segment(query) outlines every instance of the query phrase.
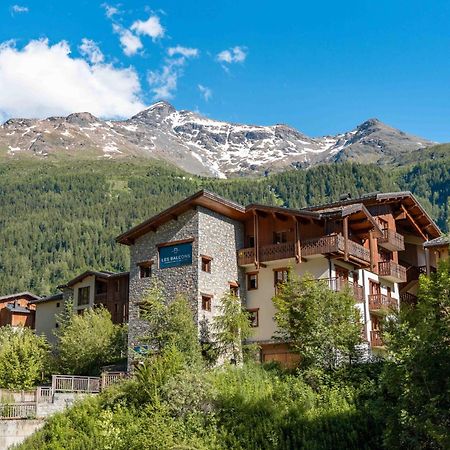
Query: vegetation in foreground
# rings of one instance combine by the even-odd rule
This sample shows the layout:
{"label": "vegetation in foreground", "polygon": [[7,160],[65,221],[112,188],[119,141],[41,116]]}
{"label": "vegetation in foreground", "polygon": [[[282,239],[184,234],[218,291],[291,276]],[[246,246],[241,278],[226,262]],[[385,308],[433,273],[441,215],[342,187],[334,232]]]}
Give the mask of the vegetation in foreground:
{"label": "vegetation in foreground", "polygon": [[[90,449],[316,449],[445,449],[450,447],[449,384],[450,362],[450,267],[447,262],[429,279],[422,277],[417,308],[406,311],[385,324],[388,356],[385,361],[341,365],[331,369],[326,354],[334,361],[334,352],[323,352],[323,346],[315,345],[312,335],[297,336],[311,343],[309,364],[294,372],[284,371],[275,365],[257,365],[248,360],[241,366],[232,364],[216,367],[206,365],[196,342],[196,331],[188,317],[189,309],[182,298],[174,300],[175,320],[170,321],[165,307],[152,327],[159,330],[157,340],[161,345],[159,353],[148,354],[143,358],[132,379],[110,388],[97,397],[87,399],[65,413],[54,416],[44,428],[19,447],[23,450]],[[226,308],[230,317],[222,317],[212,329],[224,334],[228,343],[240,341],[240,332],[235,326],[242,312],[233,308]],[[295,293],[308,309],[316,294],[312,290]],[[288,281],[284,292],[299,286],[298,280]],[[230,355],[231,345],[221,346],[223,359]],[[295,313],[295,308],[290,312],[281,304],[279,308],[283,315]],[[155,306],[155,297],[149,297],[146,304]],[[305,324],[319,320],[313,314]],[[303,325],[302,319],[297,315],[297,325]],[[331,321],[336,316],[334,312],[328,315]],[[313,357],[315,348],[320,357]]]}
{"label": "vegetation in foreground", "polygon": [[450,185],[450,161],[448,157],[437,160],[416,163],[410,166],[396,169],[350,163],[320,166],[307,170],[288,171],[259,178],[220,180],[193,176],[163,164],[149,161],[24,161],[0,162],[0,291],[0,295],[29,290],[41,295],[53,293],[57,286],[88,269],[100,269],[118,271],[127,270],[129,262],[128,247],[115,243],[115,237],[125,230],[202,188],[207,189],[243,204],[254,202],[298,208],[338,200],[343,193],[350,193],[353,197],[376,191],[411,190],[444,230],[448,219],[448,201]]}

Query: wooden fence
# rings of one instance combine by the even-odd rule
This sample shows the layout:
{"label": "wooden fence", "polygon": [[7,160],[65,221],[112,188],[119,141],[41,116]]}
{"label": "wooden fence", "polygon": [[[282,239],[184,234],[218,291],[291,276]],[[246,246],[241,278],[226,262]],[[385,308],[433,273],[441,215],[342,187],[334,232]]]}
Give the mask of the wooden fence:
{"label": "wooden fence", "polygon": [[67,392],[90,393],[96,393],[100,392],[100,377],[91,377],[68,375],[52,375],[52,389],[53,393],[60,392]]}

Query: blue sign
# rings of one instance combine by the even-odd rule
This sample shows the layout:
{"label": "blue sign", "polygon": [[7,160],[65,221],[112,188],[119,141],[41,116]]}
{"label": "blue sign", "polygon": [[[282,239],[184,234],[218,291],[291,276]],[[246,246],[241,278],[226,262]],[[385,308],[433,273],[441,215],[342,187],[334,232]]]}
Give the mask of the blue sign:
{"label": "blue sign", "polygon": [[183,266],[192,264],[192,242],[184,243],[161,247],[159,249],[159,265],[160,269]]}

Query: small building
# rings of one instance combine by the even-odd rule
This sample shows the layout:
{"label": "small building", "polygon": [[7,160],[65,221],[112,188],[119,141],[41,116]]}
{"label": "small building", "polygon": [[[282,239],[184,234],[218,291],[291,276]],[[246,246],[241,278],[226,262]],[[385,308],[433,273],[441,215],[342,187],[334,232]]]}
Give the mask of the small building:
{"label": "small building", "polygon": [[50,344],[55,345],[57,340],[56,338],[55,331],[59,328],[58,315],[63,312],[64,304],[63,293],[61,292],[50,296],[41,298],[40,298],[30,302],[35,308],[35,328],[36,334],[44,336]]}
{"label": "small building", "polygon": [[21,326],[25,327],[34,328],[35,322],[35,308],[31,301],[39,299],[38,296],[29,292],[21,292],[0,297],[0,326],[4,326],[9,325],[15,327]]}
{"label": "small building", "polygon": [[96,306],[103,306],[110,312],[113,323],[118,324],[128,323],[128,296],[129,272],[116,273],[105,271],[96,271],[90,270],[81,274],[58,288],[62,290],[64,294],[64,299],[72,298],[74,311],[81,315],[86,308],[92,308]]}
{"label": "small building", "polygon": [[308,273],[317,279],[325,280],[331,289],[338,290],[348,285],[354,293],[356,307],[360,310],[368,350],[374,352],[383,347],[380,330],[381,318],[386,310],[399,308],[402,301],[410,301],[416,295],[420,271],[426,264],[426,256],[423,244],[440,236],[441,232],[411,192],[375,193],[354,199],[347,197],[338,202],[302,209],[293,209],[257,204],[243,206],[209,192],[200,191],[120,235],[116,241],[130,247],[129,302],[129,348],[140,348],[139,338],[147,325],[139,317],[140,304],[153,276],[161,281],[172,298],[183,293],[191,304],[195,320],[199,328],[205,320],[209,322],[218,312],[219,302],[224,293],[231,291],[238,295],[250,314],[255,332],[252,339],[261,346],[261,361],[275,360],[287,365],[295,363],[297,356],[292,353],[288,342],[281,342],[274,338],[278,327],[274,319],[275,309],[272,299],[280,283],[287,279],[289,269],[301,276]]}
{"label": "small building", "polygon": [[[442,236],[431,240],[424,243],[425,252],[428,254],[427,263],[427,273],[429,274],[436,266],[441,261],[449,259],[450,240],[450,236]],[[432,264],[435,263],[435,266]]]}

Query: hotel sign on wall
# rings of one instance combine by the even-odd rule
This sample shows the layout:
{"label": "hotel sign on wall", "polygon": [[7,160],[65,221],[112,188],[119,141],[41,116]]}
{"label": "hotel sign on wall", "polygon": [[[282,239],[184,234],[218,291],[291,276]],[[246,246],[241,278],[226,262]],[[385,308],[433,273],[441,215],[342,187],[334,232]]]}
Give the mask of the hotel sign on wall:
{"label": "hotel sign on wall", "polygon": [[159,265],[160,269],[183,266],[192,264],[192,242],[183,242],[178,244],[159,246]]}

